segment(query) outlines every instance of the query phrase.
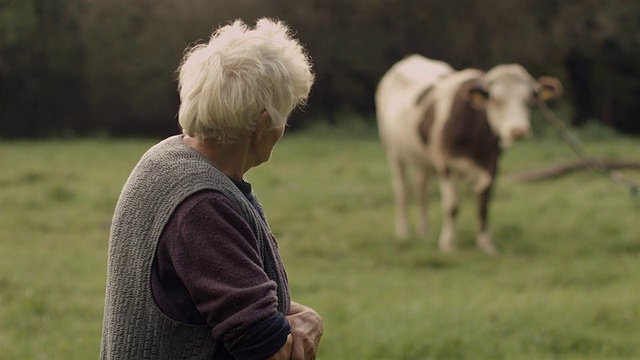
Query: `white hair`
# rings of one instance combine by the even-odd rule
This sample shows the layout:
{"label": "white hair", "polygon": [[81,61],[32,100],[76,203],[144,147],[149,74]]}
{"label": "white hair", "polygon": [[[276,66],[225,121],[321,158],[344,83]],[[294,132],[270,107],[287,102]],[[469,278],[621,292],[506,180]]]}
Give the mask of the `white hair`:
{"label": "white hair", "polygon": [[181,101],[178,117],[180,125],[184,134],[201,139],[213,139],[221,143],[232,143],[244,134],[253,131],[262,112],[266,110],[272,119],[272,127],[284,127],[290,114],[296,107],[305,103],[314,80],[310,59],[299,42],[293,38],[289,28],[282,22],[264,18],[257,21],[255,28],[251,29],[240,19],[215,31],[207,44],[199,44],[188,50],[179,68],[178,88]]}

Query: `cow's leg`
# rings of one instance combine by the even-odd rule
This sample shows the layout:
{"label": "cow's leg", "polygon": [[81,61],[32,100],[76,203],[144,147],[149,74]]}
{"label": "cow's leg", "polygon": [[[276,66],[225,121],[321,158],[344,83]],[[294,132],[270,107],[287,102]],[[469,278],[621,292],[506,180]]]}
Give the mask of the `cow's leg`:
{"label": "cow's leg", "polygon": [[442,227],[439,239],[439,249],[443,252],[451,252],[455,250],[455,220],[457,216],[458,208],[458,198],[454,181],[446,171],[440,175],[439,180],[440,187],[443,218]]}
{"label": "cow's leg", "polygon": [[408,195],[408,189],[406,171],[406,165],[401,160],[391,157],[389,157],[392,177],[392,183],[394,194],[396,209],[396,236],[401,239],[406,239],[408,235],[408,205],[407,201]]}
{"label": "cow's leg", "polygon": [[477,204],[479,228],[476,238],[476,245],[484,252],[491,255],[496,255],[498,252],[491,238],[488,228],[488,204],[490,199],[492,186],[490,185],[477,194]]}
{"label": "cow's leg", "polygon": [[423,236],[427,236],[429,227],[428,212],[428,200],[429,182],[431,174],[431,170],[425,167],[421,167],[416,171],[415,194],[419,207],[417,226],[418,233]]}

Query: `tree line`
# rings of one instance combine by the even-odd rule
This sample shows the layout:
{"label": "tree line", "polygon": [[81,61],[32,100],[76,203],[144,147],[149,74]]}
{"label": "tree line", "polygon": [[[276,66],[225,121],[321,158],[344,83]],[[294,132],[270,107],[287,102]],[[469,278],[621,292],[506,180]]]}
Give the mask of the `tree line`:
{"label": "tree line", "polygon": [[446,61],[458,69],[469,67],[488,69],[500,63],[516,62],[522,64],[535,76],[546,74],[561,78],[567,91],[565,98],[571,106],[573,126],[597,120],[623,132],[639,133],[640,93],[640,3],[632,0],[233,0],[0,0],[0,138],[89,135],[140,136],[166,135],[178,131],[176,117],[179,101],[176,89],[176,69],[187,46],[206,40],[215,28],[239,17],[252,26],[257,18],[266,16],[281,19],[291,26],[312,56],[317,79],[306,109],[294,115],[293,127],[302,127],[308,119],[323,117],[337,124],[344,112],[370,117],[374,114],[374,93],[377,82],[387,69],[405,56],[414,53]]}

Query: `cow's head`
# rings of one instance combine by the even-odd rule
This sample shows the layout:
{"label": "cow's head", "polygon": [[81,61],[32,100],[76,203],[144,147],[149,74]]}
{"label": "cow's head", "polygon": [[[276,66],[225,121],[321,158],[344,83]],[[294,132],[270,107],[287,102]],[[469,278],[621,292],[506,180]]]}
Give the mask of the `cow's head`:
{"label": "cow's head", "polygon": [[536,81],[522,66],[515,64],[496,66],[479,79],[478,84],[469,91],[470,99],[474,107],[484,109],[488,120],[494,132],[499,136],[502,148],[508,148],[515,141],[531,134],[530,117],[530,107],[536,99],[544,101],[560,96],[562,92],[562,86],[559,80],[549,77],[541,77]]}

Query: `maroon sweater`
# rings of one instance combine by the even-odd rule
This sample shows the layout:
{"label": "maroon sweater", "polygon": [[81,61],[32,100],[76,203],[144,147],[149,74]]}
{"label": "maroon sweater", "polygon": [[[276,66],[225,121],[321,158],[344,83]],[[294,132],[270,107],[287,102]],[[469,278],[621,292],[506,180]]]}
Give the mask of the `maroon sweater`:
{"label": "maroon sweater", "polygon": [[[248,359],[268,357],[283,346],[290,329],[283,315],[277,311],[276,283],[269,279],[263,268],[256,244],[255,237],[249,225],[235,210],[230,200],[217,191],[205,190],[190,196],[176,208],[159,239],[156,257],[152,267],[151,282],[152,292],[159,309],[172,319],[190,324],[207,324],[212,330],[213,337],[223,343],[225,347],[234,357]],[[249,183],[236,183],[264,218],[262,211],[251,194]]]}

